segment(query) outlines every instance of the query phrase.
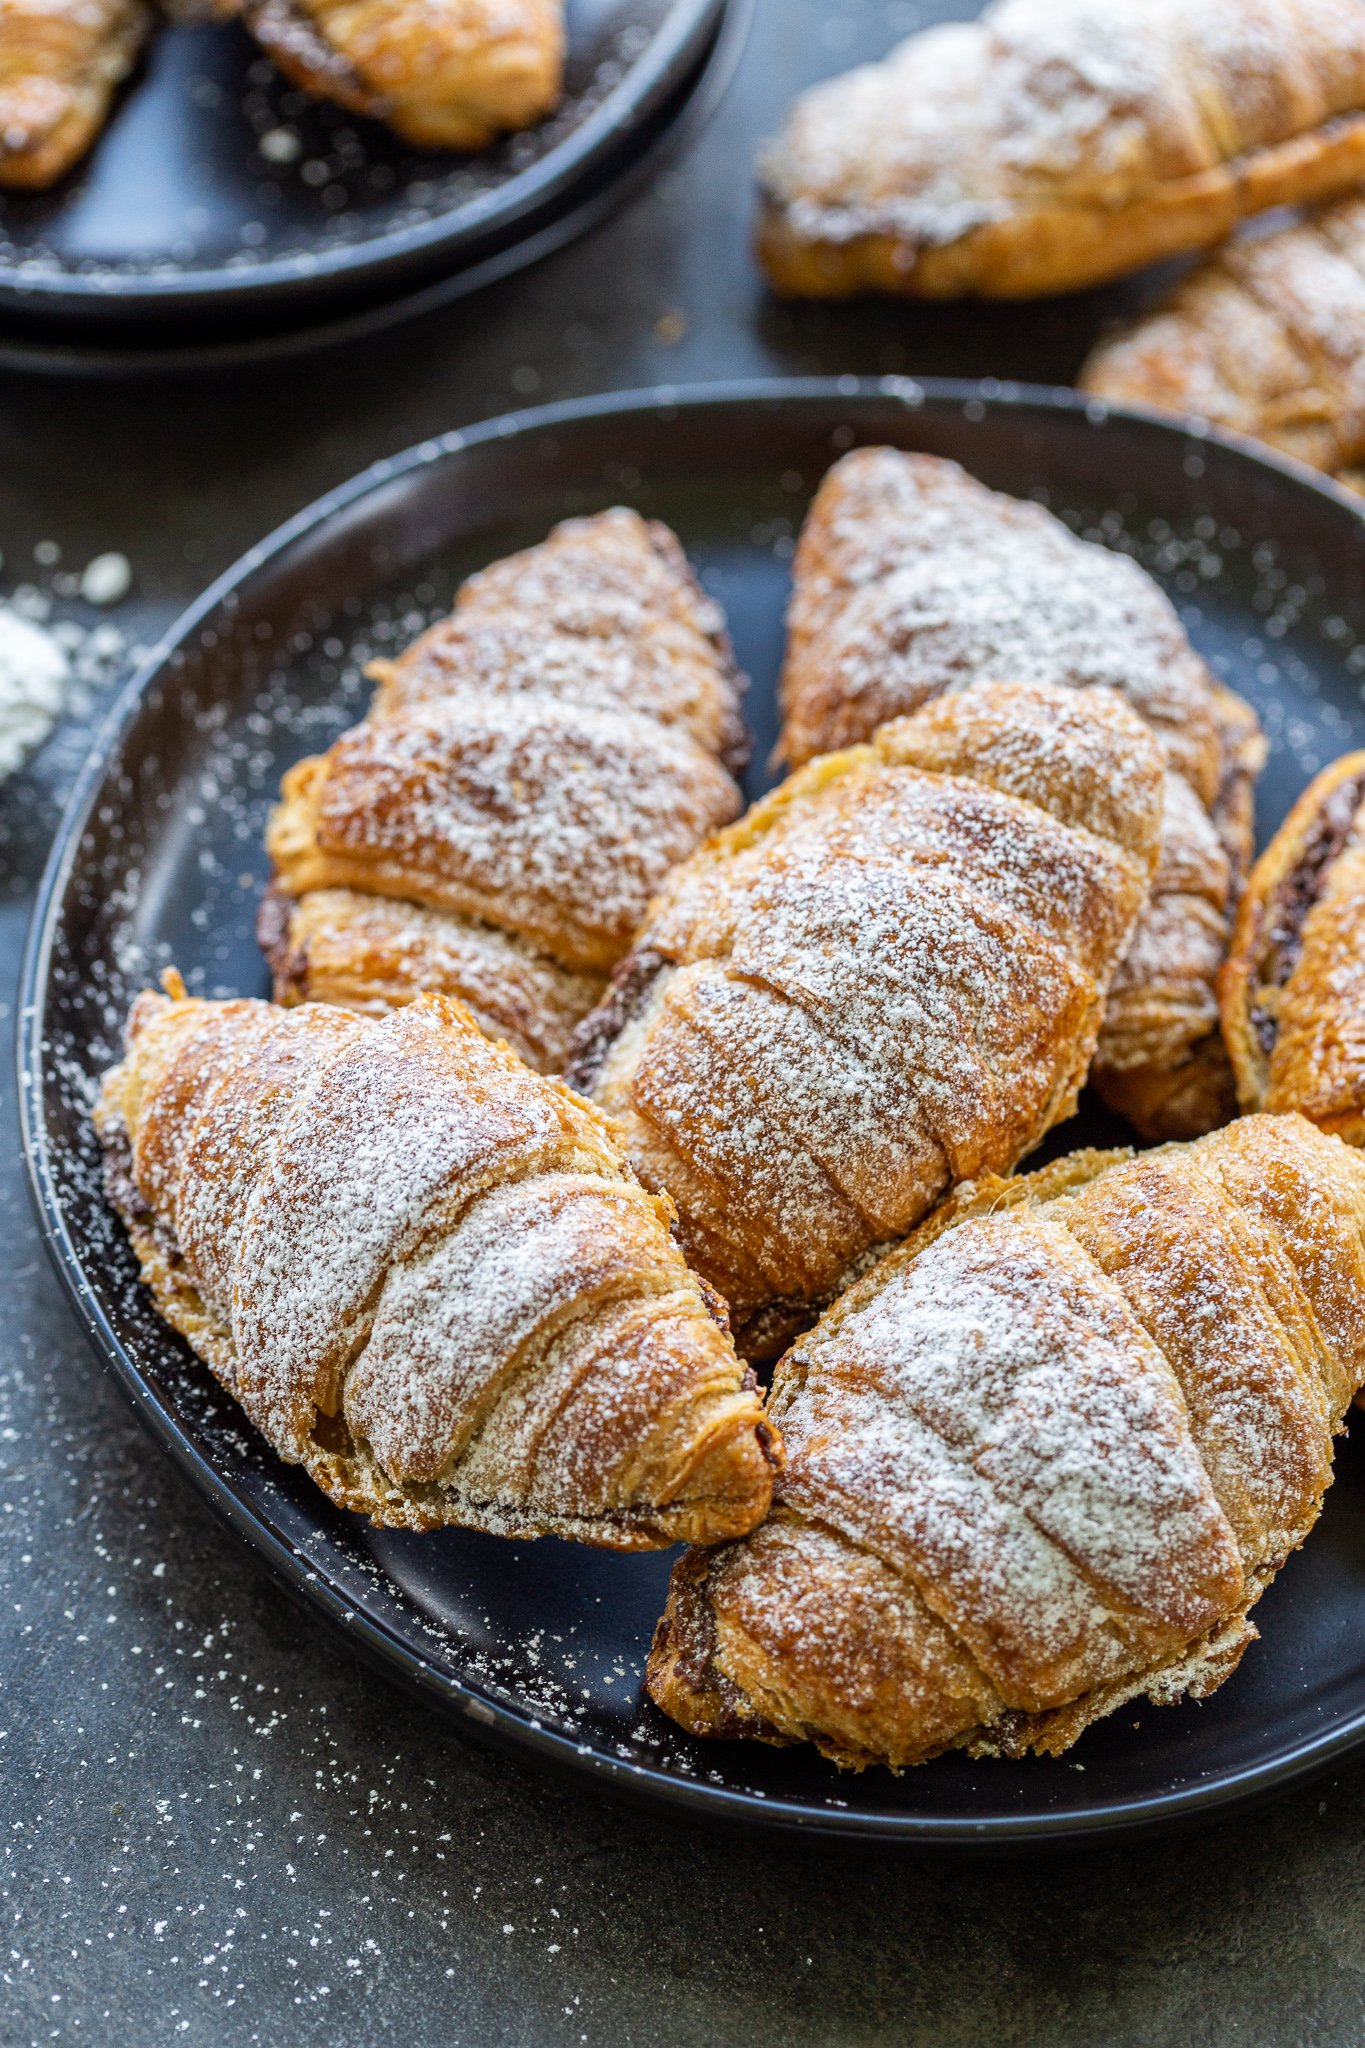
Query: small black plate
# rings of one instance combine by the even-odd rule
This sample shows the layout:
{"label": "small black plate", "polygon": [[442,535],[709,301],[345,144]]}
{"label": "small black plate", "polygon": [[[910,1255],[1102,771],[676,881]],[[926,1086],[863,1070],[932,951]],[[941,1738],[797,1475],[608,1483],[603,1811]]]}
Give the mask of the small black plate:
{"label": "small black plate", "polygon": [[91,330],[106,339],[132,330],[205,331],[220,337],[225,323],[312,318],[358,299],[376,300],[450,270],[468,268],[537,235],[632,161],[644,135],[685,81],[696,76],[725,12],[725,0],[567,0],[569,48],[564,102],[546,122],[474,156],[416,154],[381,126],[296,91],[237,23],[164,27],[119,99],[110,123],[86,162],[48,194],[0,194],[0,314],[13,321]]}
{"label": "small black plate", "polygon": [[22,982],[21,1093],[25,1141],[44,1232],[83,1322],[156,1436],[225,1518],[307,1599],[347,1627],[351,1640],[478,1735],[702,1816],[839,1837],[996,1849],[1166,1826],[1266,1793],[1327,1766],[1365,1738],[1365,1476],[1360,1446],[1347,1443],[1320,1527],[1256,1609],[1264,1634],[1232,1681],[1203,1705],[1131,1708],[1091,1730],[1068,1758],[1003,1764],[948,1757],[906,1774],[841,1775],[809,1751],[691,1743],[642,1700],[639,1677],[670,1567],[667,1556],[624,1558],[554,1542],[515,1545],[454,1530],[424,1537],[374,1531],[332,1509],[307,1480],[266,1453],[208,1374],[152,1313],[121,1231],[103,1202],[87,1114],[92,1080],[114,1055],[129,995],[172,960],[202,994],[263,993],[267,983],[252,937],[264,816],[282,768],[353,720],[365,700],[362,661],[413,636],[472,568],[540,537],[556,518],[623,500],[673,524],[727,611],[741,661],[754,678],[748,708],[761,764],[775,732],[774,692],[792,542],[809,497],[833,457],[852,443],[884,441],[958,458],[993,486],[1043,500],[1078,529],[1136,554],[1169,588],[1201,650],[1261,711],[1273,747],[1260,798],[1262,831],[1273,828],[1307,777],[1337,752],[1365,743],[1365,530],[1355,500],[1288,462],[1059,393],[845,379],[619,397],[525,413],[432,442],[377,467],[302,514],[231,570],[176,627],[123,696],[72,800],[42,886]]}
{"label": "small black plate", "polygon": [[198,323],[105,331],[91,322],[70,329],[58,323],[0,323],[0,367],[54,376],[104,379],[188,374],[198,376],[252,364],[273,364],[304,354],[315,355],[370,338],[467,298],[553,253],[609,218],[703,130],[728,90],[747,39],[756,0],[725,0],[721,21],[695,69],[680,80],[649,120],[632,127],[629,153],[614,156],[606,167],[576,183],[561,203],[483,256],[396,295],[313,317],[301,324],[236,320],[210,332]]}

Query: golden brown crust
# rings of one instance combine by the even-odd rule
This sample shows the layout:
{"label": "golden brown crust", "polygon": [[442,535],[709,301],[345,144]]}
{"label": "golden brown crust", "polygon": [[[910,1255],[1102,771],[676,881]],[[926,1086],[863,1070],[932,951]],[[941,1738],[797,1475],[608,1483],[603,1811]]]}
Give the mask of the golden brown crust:
{"label": "golden brown crust", "polygon": [[1251,851],[1253,783],[1264,757],[1264,740],[1251,707],[1209,675],[1165,597],[1132,561],[1078,539],[1043,509],[990,491],[955,465],[932,457],[876,448],[857,451],[833,467],[814,500],[797,549],[787,657],[782,680],[782,750],[790,761],[870,735],[881,721],[982,678],[1003,674],[1120,691],[1152,728],[1167,755],[1166,840],[1153,897],[1109,993],[1094,1077],[1106,1100],[1150,1139],[1189,1138],[1230,1116],[1235,1095],[1217,1027],[1216,979]]}
{"label": "golden brown crust", "polygon": [[1365,753],[1353,753],[1330,765],[1306,789],[1252,870],[1222,980],[1222,1024],[1243,1107],[1273,1111],[1296,1110],[1355,1145],[1365,1143]]}
{"label": "golden brown crust", "polygon": [[858,448],[831,466],[810,508],[795,553],[786,654],[780,683],[781,755],[789,766],[866,739],[886,720],[912,713],[945,691],[998,678],[1117,690],[1157,734],[1171,766],[1186,779],[1207,808],[1216,801],[1224,773],[1224,745],[1207,667],[1194,651],[1165,593],[1129,558],[1076,537],[1044,508],[989,489],[954,462],[885,447]]}
{"label": "golden brown crust", "polygon": [[242,0],[241,17],[280,68],[305,90],[387,123],[417,149],[473,151],[487,147],[499,134],[529,127],[555,109],[562,90],[564,38],[563,0],[359,0]]}
{"label": "golden brown crust", "polygon": [[736,1534],[762,1517],[780,1450],[714,1301],[687,1269],[670,1233],[669,1205],[638,1187],[601,1115],[484,1038],[461,1005],[433,995],[374,1022],[315,1003],[288,1012],[254,1001],[212,1002],[141,996],[130,1018],[126,1059],[104,1077],[95,1119],[109,1165],[109,1186],[162,1314],[201,1354],[282,1458],[304,1465],[333,1500],[387,1525],[424,1529],[450,1522],[523,1537],[552,1533],[627,1550]]}
{"label": "golden brown crust", "polygon": [[668,879],[602,1012],[587,1020],[571,1075],[617,1118],[640,1177],[674,1197],[688,1257],[729,1300],[744,1349],[770,1355],[879,1246],[900,1236],[952,1182],[1011,1165],[1072,1109],[1094,1045],[1104,990],[1145,900],[1159,847],[1161,763],[1153,738],[1116,696],[1031,685],[981,684],[881,729],[872,743],[811,761]]}
{"label": "golden brown crust", "polygon": [[88,151],[104,125],[115,90],[131,70],[152,28],[153,12],[139,0],[0,0],[0,187],[44,189],[66,174]]}
{"label": "golden brown crust", "polygon": [[269,907],[262,929],[281,1001],[316,995],[375,1008],[432,987],[462,996],[541,1067],[562,1062],[566,1034],[596,999],[669,869],[741,807],[731,768],[743,760],[738,678],[721,619],[668,530],[621,509],[561,524],[544,544],[489,567],[464,585],[452,614],[425,633],[395,662],[375,663],[376,697],[368,719],[287,774],[268,834],[277,894],[300,904],[290,915]]}
{"label": "golden brown crust", "polygon": [[771,1406],[789,1453],[768,1521],[743,1542],[688,1555],[678,1567],[648,1669],[652,1697],[694,1733],[813,1742],[841,1765],[914,1764],[953,1746],[981,1756],[1066,1749],[1089,1722],[1140,1693],[1160,1702],[1221,1684],[1255,1634],[1247,1610],[1315,1521],[1331,1469],[1331,1440],[1365,1374],[1365,1161],[1298,1117],[1248,1118],[1202,1140],[1127,1160],[1086,1154],[1013,1182],[990,1181],[961,1195],[851,1289],[776,1368]]}
{"label": "golden brown crust", "polygon": [[575,1029],[604,994],[604,978],[570,972],[520,939],[489,926],[396,900],[339,889],[319,889],[296,901],[271,888],[263,900],[257,927],[261,945],[274,977],[274,999],[280,1003],[323,1002],[377,1016],[426,992],[445,994],[463,1002],[489,1037],[502,1039],[537,1072],[559,1073],[568,1057]]}
{"label": "golden brown crust", "polygon": [[1302,222],[1270,234],[1237,238],[1179,283],[1161,307],[1094,351],[1081,374],[1080,387],[1115,403],[1140,403],[1252,436],[1359,489],[1356,467],[1365,457],[1365,202],[1353,195]]}
{"label": "golden brown crust", "polygon": [[1365,173],[1365,31],[1356,0],[1186,0],[997,0],[977,22],[936,27],[904,41],[886,60],[825,83],[803,96],[761,162],[760,258],[775,288],[790,295],[841,296],[871,290],[939,299],[969,294],[1013,298],[1078,289],[1224,238],[1239,220],[1268,208],[1327,199],[1358,184]]}

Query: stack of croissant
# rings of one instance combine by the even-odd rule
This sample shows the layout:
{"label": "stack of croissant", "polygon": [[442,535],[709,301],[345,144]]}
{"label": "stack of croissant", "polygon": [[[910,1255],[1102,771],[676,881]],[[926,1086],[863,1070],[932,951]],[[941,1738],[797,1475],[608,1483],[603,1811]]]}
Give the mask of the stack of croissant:
{"label": "stack of croissant", "polygon": [[[842,459],[819,491],[798,548],[781,695],[787,780],[739,817],[739,683],[721,621],[668,531],[621,509],[576,521],[469,582],[451,614],[377,676],[370,716],[286,777],[268,837],[275,872],[260,921],[277,1000],[197,1001],[176,978],[139,998],[95,1111],[110,1191],[157,1303],[283,1459],[302,1465],[337,1504],[394,1526],[555,1535],[625,1549],[684,1542],[647,1670],[652,1698],[694,1734],[810,1742],[841,1765],[1060,1750],[1126,1699],[1207,1694],[1255,1639],[1250,1607],[1317,1519],[1342,1421],[1365,1380],[1365,754],[1320,776],[1250,874],[1252,783],[1264,749],[1253,713],[1210,675],[1144,572],[932,457],[868,448]],[[1156,1150],[1077,1153],[1024,1175],[1014,1169],[1073,1108],[1088,1076]]]}

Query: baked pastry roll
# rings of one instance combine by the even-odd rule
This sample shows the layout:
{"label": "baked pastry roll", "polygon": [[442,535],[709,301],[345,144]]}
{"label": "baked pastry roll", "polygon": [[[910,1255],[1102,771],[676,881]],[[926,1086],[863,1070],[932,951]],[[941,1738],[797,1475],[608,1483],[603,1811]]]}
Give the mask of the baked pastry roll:
{"label": "baked pastry roll", "polygon": [[1237,238],[1179,283],[1163,306],[1093,352],[1080,377],[1081,388],[1113,402],[1143,404],[1252,436],[1359,489],[1359,465],[1365,461],[1365,202],[1354,195],[1295,225],[1264,236]]}
{"label": "baked pastry roll", "polygon": [[874,1248],[898,1239],[952,1183],[1011,1166],[1072,1110],[1095,1045],[1105,989],[1146,899],[1159,848],[1161,753],[1137,717],[1112,692],[1073,693],[1043,685],[983,684],[881,728],[871,743],[810,762],[668,879],[601,1009],[584,1023],[569,1077],[614,1115],[641,1180],[673,1195],[689,1260],[729,1301],[743,1351],[770,1355],[839,1291]]}
{"label": "baked pastry roll", "polygon": [[471,151],[486,148],[500,133],[528,128],[552,111],[560,99],[564,71],[563,0],[241,0],[240,13],[247,26],[284,73],[306,91],[386,123],[417,149]]}
{"label": "baked pastry roll", "polygon": [[1222,239],[1240,219],[1270,207],[1325,199],[1351,188],[1365,173],[1365,25],[1355,0],[1059,0],[997,0],[975,22],[937,27],[909,38],[884,61],[819,86],[799,99],[782,136],[762,156],[759,255],[775,287],[792,295],[841,296],[870,289],[939,299],[969,294],[1010,299],[1078,289]]}
{"label": "baked pastry roll", "polygon": [[373,665],[377,694],[368,719],[287,774],[267,842],[276,873],[259,922],[279,1001],[324,1000],[372,1010],[430,989],[459,997],[539,1069],[562,1066],[569,1032],[598,999],[667,871],[742,807],[733,773],[745,758],[737,676],[718,610],[703,594],[670,532],[620,509],[560,526],[543,545],[487,568],[464,585],[453,613],[419,638],[398,661]]}
{"label": "baked pastry roll", "polygon": [[1365,752],[1350,753],[1324,770],[1302,795],[1252,870],[1222,980],[1223,1026],[1243,1106],[1270,1111],[1296,1110],[1354,1145],[1365,1144]]}
{"label": "baked pastry roll", "polygon": [[788,1447],[770,1518],[744,1541],[686,1555],[676,1569],[648,1667],[649,1692],[695,1734],[812,1742],[839,1764],[908,1766],[955,1747],[978,1756],[1064,1751],[1088,1724],[1142,1693],[1158,1704],[1209,1693],[1229,1676],[1256,1632],[1247,1611],[1315,1522],[1331,1474],[1332,1438],[1365,1374],[1365,1159],[1297,1117],[1251,1117],[1192,1144],[1139,1155],[1080,1153],[1023,1178],[965,1188],[847,1294],[777,1367],[769,1409]]}
{"label": "baked pastry roll", "polygon": [[108,1163],[108,1185],[162,1316],[192,1343],[282,1459],[303,1465],[333,1501],[385,1525],[424,1529],[451,1522],[517,1537],[553,1533],[626,1550],[738,1534],[762,1517],[779,1453],[716,1302],[688,1270],[671,1236],[668,1204],[638,1187],[601,1115],[485,1038],[459,1004],[432,996],[373,1021],[319,1004],[288,1011],[256,1001],[188,1001],[173,978],[171,999],[144,993],[131,1011],[125,1059],[105,1076],[94,1117]]}
{"label": "baked pastry roll", "polygon": [[0,0],[0,186],[35,189],[51,186],[85,156],[105,124],[115,90],[131,70],[151,30],[153,15],[142,0]]}
{"label": "baked pastry roll", "polygon": [[1157,584],[1127,557],[1079,539],[1043,508],[992,492],[951,462],[875,447],[857,451],[834,465],[814,500],[797,549],[781,695],[783,756],[792,764],[872,735],[878,725],[978,679],[1000,675],[1120,691],[1159,739],[1169,767],[1166,844],[1150,907],[1111,989],[1093,1078],[1104,1097],[1150,1139],[1197,1135],[1232,1114],[1235,1094],[1218,1030],[1216,979],[1252,846],[1252,788],[1265,754],[1259,724],[1247,704],[1212,678]]}
{"label": "baked pastry roll", "polygon": [[514,934],[406,902],[345,889],[322,888],[294,902],[274,891],[266,897],[259,923],[266,949],[275,964],[275,1000],[290,1003],[316,999],[373,1016],[408,1002],[423,991],[445,993],[463,1001],[486,1034],[505,1040],[526,1063],[542,1074],[560,1072],[570,1052],[574,1029],[603,993],[603,976],[567,970]]}

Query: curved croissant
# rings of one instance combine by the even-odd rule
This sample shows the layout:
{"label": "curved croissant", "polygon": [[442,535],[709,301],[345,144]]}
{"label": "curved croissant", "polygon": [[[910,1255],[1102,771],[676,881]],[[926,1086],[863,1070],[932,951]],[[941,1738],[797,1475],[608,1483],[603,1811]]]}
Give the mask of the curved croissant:
{"label": "curved croissant", "polygon": [[452,1522],[519,1537],[550,1533],[627,1550],[740,1533],[764,1513],[779,1451],[729,1339],[722,1312],[688,1270],[670,1235],[668,1205],[639,1188],[599,1114],[483,1037],[460,1005],[431,996],[373,1022],[319,1004],[288,1011],[254,1001],[191,1001],[142,995],[131,1012],[126,1059],[105,1076],[96,1113],[111,1189],[161,1313],[207,1361],[276,1452],[305,1467],[333,1501],[388,1525],[422,1529]]}
{"label": "curved croissant", "polygon": [[1216,979],[1252,846],[1252,786],[1265,752],[1259,724],[1247,704],[1212,678],[1159,587],[1128,558],[1079,539],[1042,508],[990,491],[956,465],[930,456],[874,448],[855,451],[832,468],[816,496],[797,547],[782,691],[782,751],[792,764],[871,735],[878,724],[979,679],[999,675],[1118,690],[1152,728],[1169,763],[1162,863],[1130,954],[1111,985],[1094,1078],[1106,1099],[1150,1139],[1195,1135],[1232,1115],[1235,1095],[1218,1028]]}
{"label": "curved croissant", "polygon": [[552,111],[561,96],[564,54],[563,0],[242,0],[241,17],[286,76],[308,91],[361,114],[386,121],[402,138],[421,150],[482,150],[502,132],[527,128]]}
{"label": "curved croissant", "polygon": [[1240,219],[1268,208],[1328,198],[1357,184],[1365,172],[1365,24],[1356,0],[1028,0],[996,0],[976,22],[937,27],[909,38],[884,60],[817,87],[798,101],[783,135],[761,158],[760,258],[777,289],[793,295],[838,296],[869,289],[941,299],[967,294],[1014,298],[1078,289],[1224,238]]}
{"label": "curved croissant", "polygon": [[105,123],[115,90],[131,70],[151,30],[153,14],[140,0],[0,0],[0,187],[39,189],[55,183],[87,153]]}
{"label": "curved croissant", "polygon": [[1354,1145],[1365,1144],[1365,752],[1355,752],[1330,765],[1304,792],[1254,867],[1244,896],[1222,985],[1224,1031],[1244,1107],[1272,1111],[1296,1110]]}
{"label": "curved croissant", "polygon": [[1265,236],[1237,238],[1178,284],[1163,306],[1093,352],[1079,379],[1082,388],[1110,401],[1145,404],[1249,435],[1361,489],[1359,466],[1365,462],[1365,201],[1354,195],[1301,222]]}
{"label": "curved croissant", "polygon": [[731,769],[744,759],[736,675],[718,610],[704,597],[669,530],[622,509],[562,524],[544,544],[491,566],[465,583],[453,612],[418,639],[397,662],[373,665],[378,691],[368,719],[288,773],[267,840],[276,876],[259,925],[279,1001],[320,1000],[376,1009],[430,989],[464,999],[483,1025],[545,1071],[562,1066],[570,1031],[597,999],[668,869],[741,808]]}
{"label": "curved croissant", "polygon": [[871,744],[812,761],[668,878],[604,1006],[583,1024],[571,1078],[614,1115],[640,1178],[674,1197],[689,1259],[729,1300],[744,1349],[771,1353],[841,1288],[873,1248],[898,1239],[954,1181],[1011,1166],[1072,1108],[1093,1051],[1105,988],[1143,906],[1158,852],[1161,780],[1160,752],[1140,721],[1111,693],[983,684],[881,729]]}
{"label": "curved croissant", "polygon": [[1365,1159],[1297,1117],[1251,1118],[1194,1143],[1138,1156],[1082,1153],[1019,1180],[966,1189],[844,1297],[776,1369],[771,1407],[789,1454],[768,1521],[743,1542],[687,1555],[677,1568],[649,1664],[648,1687],[661,1707],[694,1733],[811,1742],[842,1765],[911,1765],[955,1746],[981,1756],[1063,1751],[1090,1722],[1143,1693],[1159,1704],[1220,1685],[1256,1634],[1247,1610],[1315,1521],[1331,1472],[1332,1438],[1365,1374]]}

